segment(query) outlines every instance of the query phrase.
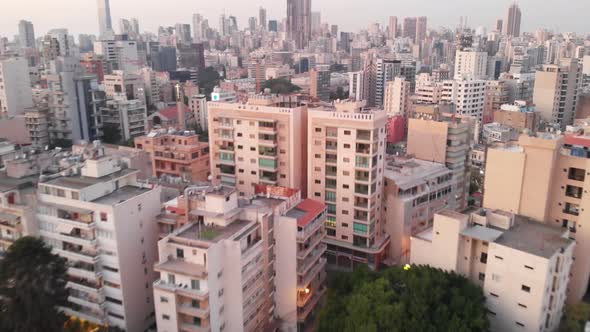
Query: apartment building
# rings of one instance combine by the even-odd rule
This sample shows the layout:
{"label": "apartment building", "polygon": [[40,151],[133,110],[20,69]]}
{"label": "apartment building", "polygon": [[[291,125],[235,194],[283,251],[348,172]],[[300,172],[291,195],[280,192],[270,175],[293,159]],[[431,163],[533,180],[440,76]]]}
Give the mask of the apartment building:
{"label": "apartment building", "polygon": [[471,137],[470,136],[470,130],[472,130],[468,124],[440,120],[410,119],[408,128],[407,153],[413,156],[417,159],[439,163],[443,164],[452,171],[453,192],[456,194],[449,199],[449,209],[457,210],[461,210],[467,207],[467,197],[469,182],[469,178],[468,163]]}
{"label": "apartment building", "polygon": [[464,116],[470,116],[476,119],[481,125],[483,121],[484,110],[486,94],[486,81],[479,79],[473,79],[467,76],[463,76],[459,79],[453,80],[443,82],[443,90],[441,98],[443,102],[456,104],[456,114]]}
{"label": "apartment building", "polygon": [[463,50],[456,51],[454,78],[456,79],[460,79],[464,77],[471,77],[475,78],[480,79],[486,78],[487,64],[487,60],[488,56],[487,52],[480,52],[476,50],[472,49],[467,49]]}
{"label": "apartment building", "polygon": [[325,204],[310,200],[301,200],[298,190],[260,185],[255,190],[256,196],[247,201],[240,201],[237,190],[226,186],[189,187],[179,201],[185,200],[188,223],[159,241],[160,261],[154,267],[160,274],[160,279],[154,283],[154,294],[159,331],[259,331],[275,326],[291,331],[308,328],[325,289],[323,284],[325,259],[321,258],[326,246],[321,243],[325,218]]}
{"label": "apartment building", "polygon": [[76,162],[72,162],[69,168],[55,176],[41,177],[38,187],[37,219],[39,223],[39,236],[53,248],[53,252],[66,259],[68,266],[67,278],[68,304],[61,308],[66,315],[74,316],[93,323],[116,326],[129,331],[145,331],[155,326],[152,284],[157,277],[151,268],[157,259],[157,228],[153,220],[160,210],[161,187],[155,186],[146,187],[137,181],[137,170],[126,168],[117,158],[105,156],[100,146],[95,146],[84,153],[86,160],[82,166]]}
{"label": "apartment building", "polygon": [[310,96],[326,102],[330,102],[330,80],[331,74],[329,65],[316,65],[316,68],[310,70]]}
{"label": "apartment building", "polygon": [[[0,259],[3,257],[7,250],[15,241],[24,236],[36,234],[36,224],[34,216],[36,190],[35,185],[39,175],[34,173],[24,175],[16,174],[12,170],[14,166],[7,166],[5,171],[0,173]],[[19,159],[6,162],[9,164],[19,163]]]}
{"label": "apartment building", "polygon": [[399,115],[406,117],[409,115],[410,103],[410,82],[402,77],[396,77],[393,81],[387,82],[386,87],[385,94],[384,109],[388,116]]}
{"label": "apartment building", "polygon": [[383,199],[384,221],[385,231],[392,237],[388,255],[392,264],[408,263],[410,258],[410,237],[432,226],[434,214],[448,207],[448,202],[454,194],[452,183],[452,172],[442,164],[408,157],[389,157],[386,162],[384,174],[384,195]]}
{"label": "apartment building", "polygon": [[135,147],[150,153],[152,160],[152,174],[158,178],[164,177],[181,179],[187,182],[191,182],[208,181],[210,170],[209,144],[206,142],[201,142],[198,135],[193,132],[189,131],[178,133],[173,131],[159,130],[154,130],[147,135],[135,138]]}
{"label": "apartment building", "polygon": [[509,94],[508,87],[505,81],[501,80],[494,80],[492,81],[487,81],[485,87],[485,100],[484,111],[482,120],[484,124],[492,122],[494,117],[494,112],[501,110],[501,106],[509,103]]}
{"label": "apartment building", "polygon": [[33,106],[32,92],[28,66],[26,58],[20,57],[6,58],[2,57],[0,60],[0,82],[3,82],[0,86],[0,115],[7,115],[12,116],[24,113],[25,109]]}
{"label": "apartment building", "polygon": [[288,96],[284,97],[259,95],[250,97],[247,104],[208,102],[209,140],[211,147],[211,174],[213,183],[235,186],[242,197],[253,196],[255,184],[267,184],[298,189],[302,191],[302,195],[306,196],[306,160],[307,136],[306,131],[307,107],[295,102],[291,102]]}
{"label": "apartment building", "polygon": [[376,270],[385,259],[390,240],[384,229],[382,218],[382,194],[387,116],[384,111],[365,109],[365,101],[342,101],[334,103],[334,108],[318,109],[310,109],[308,115],[308,140],[309,144],[308,159],[308,197],[326,202],[328,209],[326,228],[327,257],[330,264],[350,269],[359,264],[365,264]]}
{"label": "apartment building", "polygon": [[500,106],[500,110],[494,111],[494,122],[496,122],[516,129],[520,131],[527,129],[533,132],[537,131],[539,124],[539,115],[536,111],[536,107],[525,101],[516,100],[513,104],[504,104]]}
{"label": "apartment building", "polygon": [[498,210],[480,210],[468,215],[447,210],[443,210],[434,216],[434,226],[411,238],[411,264],[428,265],[461,274],[483,288],[492,331],[554,331],[558,328],[565,305],[565,301],[573,258],[575,242],[567,237],[568,231],[551,225],[547,225],[528,218]]}
{"label": "apartment building", "polygon": [[112,74],[104,76],[104,81],[103,83],[107,97],[113,98],[117,95],[121,95],[125,96],[127,100],[139,100],[145,104],[146,102],[145,98],[144,83],[143,77],[137,74],[123,71],[121,70],[115,70]]}
{"label": "apartment building", "polygon": [[25,110],[25,123],[32,145],[36,147],[44,147],[49,145],[49,127],[48,112],[49,110],[46,105],[45,107],[39,107]]}
{"label": "apartment building", "polygon": [[539,134],[539,136],[521,135],[518,144],[499,145],[488,149],[486,168],[484,208],[499,209],[519,214],[553,225],[559,225],[570,230],[569,237],[577,241],[571,279],[568,289],[568,302],[579,302],[587,292],[590,275],[590,261],[587,257],[587,253],[590,248],[590,228],[584,223],[590,210],[587,206],[588,174],[590,170],[590,162],[588,151],[590,147],[590,137],[581,135],[562,136],[547,134]]}
{"label": "apartment building", "polygon": [[147,128],[147,109],[144,102],[136,99],[130,100],[120,94],[118,94],[111,100],[106,101],[106,105],[100,108],[100,115],[103,127],[106,126],[111,126],[119,130],[121,138],[124,142],[146,134]]}
{"label": "apartment building", "polygon": [[567,125],[571,125],[575,117],[582,81],[582,68],[577,59],[566,58],[561,60],[559,64],[551,65],[544,65],[542,69],[536,72],[535,79],[533,98],[534,103],[542,119],[550,123],[556,123],[560,125],[563,131]]}

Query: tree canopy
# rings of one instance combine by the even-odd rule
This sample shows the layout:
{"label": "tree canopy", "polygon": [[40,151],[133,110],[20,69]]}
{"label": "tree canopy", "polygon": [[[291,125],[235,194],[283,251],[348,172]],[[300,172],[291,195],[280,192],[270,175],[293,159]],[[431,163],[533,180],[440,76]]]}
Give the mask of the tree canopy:
{"label": "tree canopy", "polygon": [[25,237],[18,240],[10,246],[4,258],[0,262],[0,331],[28,332],[55,331],[62,331],[66,317],[58,310],[58,306],[67,305],[66,275],[67,269],[65,259],[51,253],[51,248],[39,239],[31,237]]}
{"label": "tree canopy", "polygon": [[318,332],[333,332],[422,331],[449,331],[460,332],[489,331],[489,325],[483,292],[481,288],[459,275],[428,267],[419,266],[406,271],[400,268],[391,268],[378,273],[372,272],[362,268],[350,274],[337,274],[330,282],[326,304],[320,312],[318,319]]}
{"label": "tree canopy", "polygon": [[262,89],[270,89],[271,93],[278,94],[287,94],[299,91],[302,89],[298,86],[293,84],[288,80],[283,78],[278,78],[276,79],[270,79],[265,81],[262,86]]}
{"label": "tree canopy", "polygon": [[105,124],[102,129],[103,131],[103,142],[109,144],[120,144],[122,139],[121,131],[119,127],[115,125],[109,124]]}
{"label": "tree canopy", "polygon": [[198,85],[202,93],[206,95],[209,100],[211,94],[214,88],[220,83],[220,76],[217,70],[213,67],[207,67],[199,73],[198,78]]}
{"label": "tree canopy", "polygon": [[579,303],[577,304],[572,304],[567,306],[559,328],[559,332],[579,332],[583,331],[586,323],[590,317],[590,304],[584,303]]}

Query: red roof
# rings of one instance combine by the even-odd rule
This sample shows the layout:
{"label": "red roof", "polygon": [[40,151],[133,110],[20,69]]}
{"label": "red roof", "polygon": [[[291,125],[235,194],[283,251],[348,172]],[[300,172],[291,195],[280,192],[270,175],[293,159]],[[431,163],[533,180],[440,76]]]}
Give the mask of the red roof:
{"label": "red roof", "polygon": [[168,119],[168,120],[177,119],[178,115],[178,110],[177,106],[173,106],[162,110],[158,112],[160,115]]}
{"label": "red roof", "polygon": [[[174,120],[178,119],[178,106],[174,106],[163,109],[157,113],[169,120]],[[187,109],[185,106],[185,111],[186,113]]]}
{"label": "red roof", "polygon": [[566,144],[580,146],[586,147],[590,147],[590,138],[585,136],[573,135],[569,135],[565,137],[564,142]]}
{"label": "red roof", "polygon": [[306,214],[298,219],[297,222],[298,227],[303,227],[307,226],[311,222],[320,214],[326,209],[326,205],[323,203],[315,200],[309,199],[305,199],[298,205],[295,207],[298,209],[306,212]]}
{"label": "red roof", "polygon": [[293,196],[299,192],[297,189],[287,188],[288,187],[273,186],[261,184],[257,184],[253,187],[255,187],[255,194],[260,195],[264,195],[268,194],[271,196],[278,197],[289,198]]}

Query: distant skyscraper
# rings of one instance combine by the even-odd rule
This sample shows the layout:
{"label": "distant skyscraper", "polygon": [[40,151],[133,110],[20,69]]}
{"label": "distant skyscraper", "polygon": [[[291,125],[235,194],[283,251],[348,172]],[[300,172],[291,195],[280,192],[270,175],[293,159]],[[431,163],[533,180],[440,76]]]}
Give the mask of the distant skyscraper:
{"label": "distant skyscraper", "polygon": [[203,33],[202,28],[203,19],[202,15],[198,14],[193,14],[193,38],[195,41],[199,41],[203,37]]}
{"label": "distant skyscraper", "polygon": [[21,47],[26,48],[31,48],[35,47],[35,37],[33,24],[29,21],[21,20],[19,23],[19,39]]}
{"label": "distant skyscraper", "polygon": [[388,34],[390,39],[394,39],[396,36],[397,35],[398,19],[396,16],[391,16],[389,19]]}
{"label": "distant skyscraper", "polygon": [[255,17],[250,17],[248,23],[249,21],[249,30],[251,31],[255,31],[257,27],[257,18]]}
{"label": "distant skyscraper", "polygon": [[501,19],[499,19],[496,21],[496,25],[495,30],[501,33],[503,32],[503,22],[505,22]]}
{"label": "distant skyscraper", "polygon": [[266,9],[262,7],[260,7],[259,10],[259,23],[262,28],[265,29],[267,28],[267,16]]}
{"label": "distant skyscraper", "polygon": [[416,22],[416,36],[415,41],[416,43],[420,43],[426,38],[427,30],[427,17],[418,17]]}
{"label": "distant skyscraper", "polygon": [[415,17],[405,17],[403,23],[403,37],[411,38],[414,42],[416,37],[417,20]]}
{"label": "distant skyscraper", "polygon": [[278,24],[277,20],[269,20],[268,23],[268,30],[274,32],[278,32]]}
{"label": "distant skyscraper", "polygon": [[506,35],[515,37],[519,37],[520,33],[521,17],[521,11],[516,1],[509,7],[506,20],[504,22],[504,27],[503,31]]}
{"label": "distant skyscraper", "polygon": [[287,0],[287,36],[296,43],[297,48],[301,49],[306,47],[311,37],[311,0]]}
{"label": "distant skyscraper", "polygon": [[321,18],[321,12],[312,12],[311,15],[311,30],[312,34],[315,33],[317,33],[321,31],[321,27],[322,23]]}
{"label": "distant skyscraper", "polygon": [[101,37],[102,37],[108,33],[113,31],[112,28],[112,24],[110,10],[109,0],[97,0],[98,11],[99,29],[99,33]]}

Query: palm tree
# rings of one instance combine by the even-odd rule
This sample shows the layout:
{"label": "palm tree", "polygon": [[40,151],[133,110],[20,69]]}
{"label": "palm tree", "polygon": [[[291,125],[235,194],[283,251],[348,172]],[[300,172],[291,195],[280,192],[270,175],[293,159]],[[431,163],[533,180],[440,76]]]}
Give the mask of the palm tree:
{"label": "palm tree", "polygon": [[30,332],[53,331],[62,331],[66,320],[65,315],[59,311],[58,306],[66,305],[68,294],[65,287],[67,281],[66,276],[67,269],[65,259],[51,253],[51,248],[38,238],[24,237],[13,243],[9,248],[4,259],[0,261],[0,331]]}

